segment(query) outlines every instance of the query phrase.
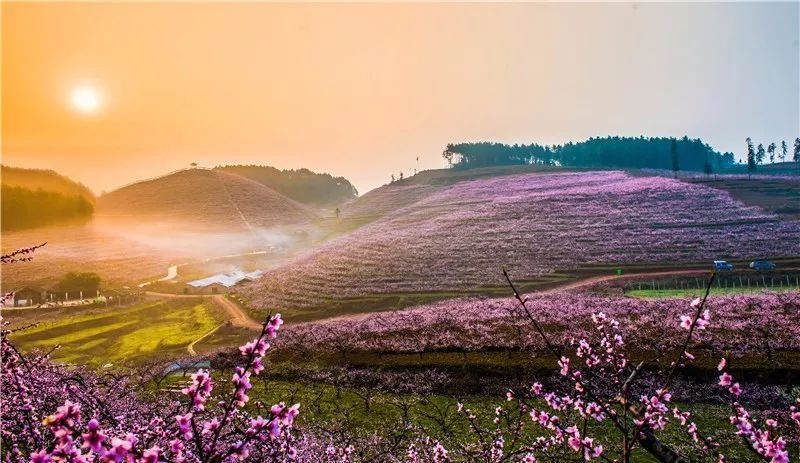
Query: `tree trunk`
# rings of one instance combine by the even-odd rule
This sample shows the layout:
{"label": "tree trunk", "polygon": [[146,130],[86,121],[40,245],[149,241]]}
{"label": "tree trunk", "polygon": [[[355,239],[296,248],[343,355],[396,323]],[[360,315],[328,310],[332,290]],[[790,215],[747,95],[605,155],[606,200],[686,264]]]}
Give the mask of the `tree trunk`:
{"label": "tree trunk", "polygon": [[637,439],[640,445],[661,463],[691,463],[688,459],[678,454],[674,450],[660,442],[650,431],[642,432]]}

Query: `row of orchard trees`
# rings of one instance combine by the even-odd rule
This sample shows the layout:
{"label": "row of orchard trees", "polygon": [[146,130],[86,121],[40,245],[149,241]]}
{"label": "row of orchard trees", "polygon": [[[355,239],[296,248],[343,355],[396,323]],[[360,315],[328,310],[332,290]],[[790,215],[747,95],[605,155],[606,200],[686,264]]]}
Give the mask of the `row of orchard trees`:
{"label": "row of orchard trees", "polygon": [[[403,419],[384,439],[378,432],[359,432],[349,414],[343,428],[332,427],[321,420],[294,427],[301,405],[251,399],[254,384],[271,365],[264,359],[283,322],[279,314],[267,316],[256,338],[240,346],[228,374],[199,369],[174,396],[140,381],[146,374],[113,370],[98,373],[77,366],[69,367],[51,362],[46,354],[26,354],[16,347],[7,323],[0,325],[0,450],[1,460],[10,463],[84,462],[193,463],[292,463],[389,462],[422,463],[574,461],[617,461],[627,463],[644,459],[666,463],[749,461],[788,463],[796,453],[800,424],[800,398],[784,398],[775,412],[753,413],[742,404],[753,392],[749,384],[736,382],[726,358],[719,360],[713,388],[730,407],[729,424],[699,420],[693,404],[671,400],[685,366],[691,365],[703,343],[698,339],[725,311],[712,313],[705,304],[715,276],[708,281],[705,297],[696,299],[671,317],[668,324],[679,328],[678,350],[655,351],[652,356],[637,349],[631,359],[620,323],[602,311],[593,313],[585,336],[562,346],[552,340],[553,333],[542,330],[544,313],[528,306],[528,298],[521,296],[508,274],[503,272],[518,303],[517,318],[527,321],[526,330],[536,332],[555,371],[541,383],[519,377],[512,382],[492,413],[480,413],[481,404],[447,401],[425,396],[426,407],[416,412],[432,425],[415,425],[410,418],[414,404],[406,400],[393,400]],[[367,410],[377,384],[384,384],[383,378],[365,377],[367,388],[357,391]],[[37,246],[0,256],[1,264],[28,261]],[[434,382],[438,375],[414,375],[412,386]],[[381,415],[371,414],[368,427],[385,420]],[[321,394],[306,404],[319,410]],[[449,418],[454,408],[460,420],[456,424]],[[0,294],[1,307],[13,294]],[[339,392],[339,374],[330,378]],[[351,414],[352,407],[340,407],[339,412]]]}

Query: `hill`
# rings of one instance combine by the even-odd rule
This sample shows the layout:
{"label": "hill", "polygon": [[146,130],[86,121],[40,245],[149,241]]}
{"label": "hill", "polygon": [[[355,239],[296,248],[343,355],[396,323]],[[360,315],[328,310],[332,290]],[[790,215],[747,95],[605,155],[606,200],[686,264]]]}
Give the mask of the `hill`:
{"label": "hill", "polygon": [[[618,171],[570,173],[534,173],[485,178],[443,186],[413,202],[399,201],[397,208],[372,223],[333,241],[275,270],[241,291],[254,308],[294,307],[323,310],[329,304],[373,294],[402,294],[438,293],[502,286],[501,266],[507,266],[517,280],[533,279],[561,270],[572,270],[592,265],[624,266],[653,264],[666,265],[703,262],[716,258],[740,258],[800,255],[799,223],[785,222],[757,207],[748,207],[721,190],[661,177],[637,177]],[[407,192],[388,185],[381,195],[395,188],[401,196]]]}
{"label": "hill", "polygon": [[508,175],[517,175],[525,173],[544,172],[562,172],[566,170],[560,167],[541,165],[514,165],[510,166],[495,166],[460,170],[456,169],[439,169],[425,170],[402,180],[397,180],[389,184],[372,190],[343,206],[341,216],[343,220],[358,224],[368,223],[378,219],[394,211],[414,203],[448,186],[461,182]]}
{"label": "hill", "polygon": [[0,166],[0,182],[3,186],[10,187],[20,187],[34,191],[39,189],[50,192],[58,193],[65,196],[80,196],[86,199],[89,203],[94,203],[95,199],[94,195],[87,187],[80,183],[72,180],[52,170],[31,169],[11,167],[6,165]]}
{"label": "hill", "polygon": [[307,169],[287,170],[280,170],[270,166],[248,165],[230,165],[216,167],[215,170],[231,173],[256,181],[296,201],[309,205],[330,207],[342,204],[355,198],[358,194],[356,189],[345,177],[334,177],[326,173],[316,173]]}
{"label": "hill", "polygon": [[83,185],[73,181],[51,170],[26,169],[2,166],[1,173],[2,195],[1,193],[2,231],[30,229],[49,225],[82,222],[90,219],[93,213],[95,199],[91,191]]}
{"label": "hill", "polygon": [[20,248],[47,242],[46,246],[37,250],[33,260],[22,265],[10,265],[3,268],[1,285],[4,291],[15,290],[28,285],[48,288],[68,272],[97,272],[102,278],[104,287],[135,283],[142,279],[163,276],[169,263],[185,259],[187,253],[181,253],[179,249],[152,246],[133,233],[128,236],[99,225],[93,221],[85,224],[42,228],[3,233],[2,252],[6,253]]}
{"label": "hill", "polygon": [[126,221],[177,224],[195,231],[216,230],[228,232],[243,231],[287,225],[305,224],[314,219],[315,215],[310,209],[259,183],[246,178],[219,170],[191,169],[180,171],[155,179],[138,182],[98,197],[98,217],[107,220],[112,219],[118,223]]}

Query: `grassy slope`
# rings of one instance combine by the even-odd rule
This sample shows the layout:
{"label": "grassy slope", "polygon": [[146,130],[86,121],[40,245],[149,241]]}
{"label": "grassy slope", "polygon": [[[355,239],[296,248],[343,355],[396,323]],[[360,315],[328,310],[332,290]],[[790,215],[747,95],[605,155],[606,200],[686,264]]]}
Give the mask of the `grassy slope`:
{"label": "grassy slope", "polygon": [[38,326],[15,333],[12,337],[13,341],[26,350],[35,349],[49,350],[57,344],[63,346],[52,355],[58,361],[81,364],[100,365],[107,363],[134,362],[154,357],[186,357],[186,346],[218,325],[223,321],[210,302],[192,298],[163,301],[151,301],[122,308],[108,307],[81,310],[71,309],[5,312],[4,317],[18,326],[37,321]]}
{"label": "grassy slope", "polygon": [[[692,297],[699,297],[703,295],[704,290],[696,289],[638,289],[626,291],[625,294],[632,297],[655,298],[677,297],[681,298]],[[712,295],[750,294],[763,292],[764,288],[745,288],[738,287],[734,288],[714,288],[710,291]],[[794,291],[799,291],[800,287],[794,286],[789,287],[776,287],[770,290],[771,292]]]}

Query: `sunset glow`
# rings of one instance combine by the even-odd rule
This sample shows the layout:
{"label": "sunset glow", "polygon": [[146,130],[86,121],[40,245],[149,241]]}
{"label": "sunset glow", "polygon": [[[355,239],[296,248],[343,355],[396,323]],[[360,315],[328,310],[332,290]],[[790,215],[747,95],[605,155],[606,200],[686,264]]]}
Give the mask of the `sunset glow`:
{"label": "sunset glow", "polygon": [[[563,143],[606,134],[699,137],[719,150],[740,154],[744,138],[781,139],[792,137],[798,124],[797,4],[706,3],[695,5],[665,3],[623,4],[435,4],[119,3],[10,3],[3,5],[3,160],[10,165],[59,169],[98,192],[196,163],[203,165],[234,163],[271,165],[282,169],[305,167],[347,177],[363,192],[389,181],[390,175],[446,166],[440,155],[446,143],[485,140],[513,143]],[[742,34],[741,30],[770,30],[769,34]]]}

